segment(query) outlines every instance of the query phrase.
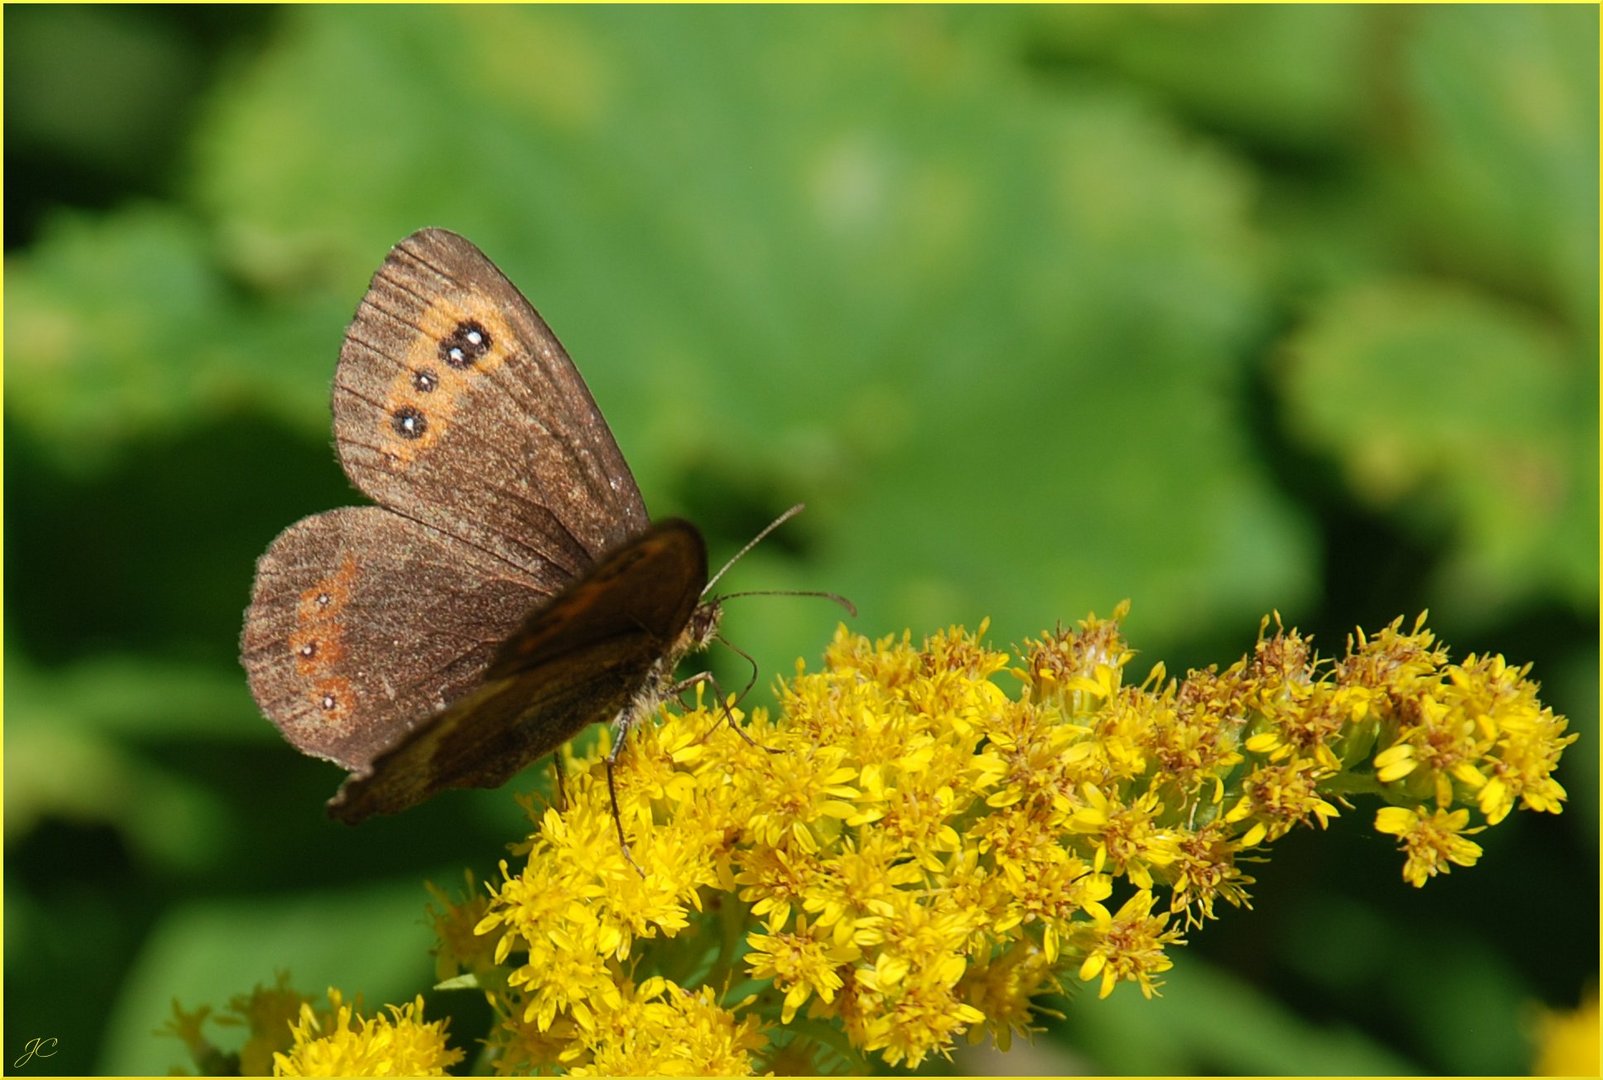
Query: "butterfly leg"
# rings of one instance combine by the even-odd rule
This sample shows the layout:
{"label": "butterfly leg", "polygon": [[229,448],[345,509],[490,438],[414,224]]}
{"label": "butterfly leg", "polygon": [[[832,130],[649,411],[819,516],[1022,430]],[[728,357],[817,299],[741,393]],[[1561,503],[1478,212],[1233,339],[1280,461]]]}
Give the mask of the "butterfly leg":
{"label": "butterfly leg", "polygon": [[731,642],[718,633],[715,639],[729,649],[746,660],[751,668],[751,676],[736,700],[742,700],[754,687],[758,677],[759,671],[757,663],[751,655]]}
{"label": "butterfly leg", "polygon": [[667,695],[679,699],[682,707],[688,708],[683,701],[683,693],[698,685],[706,684],[711,686],[720,704],[720,715],[718,721],[702,735],[696,742],[704,742],[725,720],[729,721],[730,727],[734,730],[751,745],[757,745],[746,732],[734,723],[730,706],[725,695],[711,671],[702,671],[670,686],[667,691]]}
{"label": "butterfly leg", "polygon": [[703,671],[678,682],[668,689],[669,695],[677,697],[687,690],[701,683],[709,684],[718,696],[721,706],[721,714],[717,723],[700,737],[698,743],[704,741],[715,731],[720,724],[727,720],[731,729],[750,745],[770,753],[782,753],[782,749],[760,745],[739,725],[734,722],[730,705],[725,694],[711,671]]}
{"label": "butterfly leg", "polygon": [[554,771],[556,792],[557,796],[559,813],[566,814],[569,805],[566,794],[565,769],[562,758],[562,752],[560,748],[552,753],[552,763]]}
{"label": "butterfly leg", "polygon": [[645,871],[634,858],[627,840],[621,818],[621,811],[615,784],[615,764],[634,721],[634,711],[630,710],[620,715],[614,723],[615,739],[604,763],[612,813],[622,852],[629,863],[642,877],[646,877]]}

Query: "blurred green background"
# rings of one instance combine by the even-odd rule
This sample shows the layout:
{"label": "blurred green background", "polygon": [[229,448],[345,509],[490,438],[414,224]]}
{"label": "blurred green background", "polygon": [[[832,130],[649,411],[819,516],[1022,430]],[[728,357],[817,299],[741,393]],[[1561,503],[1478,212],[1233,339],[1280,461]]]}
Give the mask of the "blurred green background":
{"label": "blurred green background", "polygon": [[[1270,608],[1338,652],[1349,630],[1425,609],[1456,655],[1488,649],[1534,665],[1546,699],[1584,735],[1559,772],[1573,802],[1558,819],[1521,813],[1485,835],[1482,864],[1414,891],[1365,803],[1324,832],[1292,835],[1261,868],[1254,906],[1190,936],[1161,1002],[1076,995],[1063,1022],[1005,1060],[962,1053],[949,1068],[995,1072],[1520,1073],[1536,1007],[1569,1008],[1597,975],[1598,13],[1595,7],[560,8],[460,7],[10,7],[5,15],[5,1060],[36,1036],[61,1040],[26,1073],[164,1072],[184,1051],[151,1035],[173,1000],[217,1004],[286,968],[299,988],[402,1001],[433,981],[422,882],[489,876],[520,821],[510,793],[458,793],[353,831],[322,816],[339,770],[295,755],[255,710],[235,655],[255,557],[302,515],[358,500],[332,457],[327,396],[343,327],[388,247],[417,226],[444,225],[473,237],[539,307],[583,370],[655,514],[688,514],[705,528],[716,564],[794,500],[810,508],[737,567],[728,588],[833,588],[855,599],[868,635],[991,620],[1001,645],[1131,597],[1135,676],[1160,657],[1175,671],[1239,657]],[[768,598],[732,604],[726,628],[772,678],[818,656],[840,613],[816,600]],[[472,994],[430,995],[467,1044],[487,1022]]]}

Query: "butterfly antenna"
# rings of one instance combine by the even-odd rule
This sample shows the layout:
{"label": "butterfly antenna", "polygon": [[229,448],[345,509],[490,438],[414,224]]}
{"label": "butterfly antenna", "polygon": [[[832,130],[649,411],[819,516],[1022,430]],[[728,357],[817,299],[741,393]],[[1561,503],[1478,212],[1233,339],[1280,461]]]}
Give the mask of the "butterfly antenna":
{"label": "butterfly antenna", "polygon": [[753,590],[727,594],[720,597],[720,601],[738,597],[755,596],[809,596],[829,599],[841,606],[853,619],[859,614],[854,604],[843,596],[831,592],[810,590]]}
{"label": "butterfly antenna", "polygon": [[708,582],[703,591],[704,595],[711,590],[718,580],[741,558],[778,527],[801,512],[806,504],[798,503],[787,510],[763,529],[725,564]]}
{"label": "butterfly antenna", "polygon": [[[718,580],[743,556],[781,525],[805,509],[805,504],[798,503],[787,510],[763,529],[725,564],[708,582],[702,595],[709,593]],[[763,595],[774,596],[811,596],[829,599],[841,606],[852,617],[857,617],[857,609],[851,601],[841,595],[824,591],[802,590],[750,590],[720,596],[719,601],[738,597]]]}

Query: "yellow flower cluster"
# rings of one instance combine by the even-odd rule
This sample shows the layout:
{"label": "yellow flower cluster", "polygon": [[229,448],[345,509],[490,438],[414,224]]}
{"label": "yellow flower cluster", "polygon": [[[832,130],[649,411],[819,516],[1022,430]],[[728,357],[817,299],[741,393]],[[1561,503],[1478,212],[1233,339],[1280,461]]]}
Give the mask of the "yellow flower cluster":
{"label": "yellow flower cluster", "polygon": [[[1252,880],[1240,867],[1299,824],[1324,826],[1359,794],[1383,799],[1373,827],[1399,839],[1409,883],[1476,863],[1482,850],[1468,838],[1520,808],[1559,813],[1566,794],[1551,774],[1574,734],[1538,700],[1528,672],[1494,655],[1453,664],[1422,623],[1354,636],[1342,658],[1323,662],[1303,636],[1264,619],[1253,653],[1231,666],[1169,679],[1160,664],[1140,685],[1125,684],[1124,606],[1109,621],[1092,617],[1008,654],[955,627],[914,646],[909,635],[873,641],[839,630],[818,673],[799,669],[779,690],[778,716],[703,705],[640,725],[617,764],[617,795],[631,854],[621,848],[602,764],[607,740],[569,764],[565,808],[524,804],[535,828],[493,886],[456,903],[434,889],[440,988],[476,986],[496,1015],[476,1072],[686,1075],[866,1071],[873,1062],[913,1067],[964,1038],[1006,1045],[1045,1013],[1036,1000],[1076,977],[1107,995],[1123,982],[1155,994],[1182,933],[1214,918],[1216,902],[1244,906]],[[445,1023],[423,1021],[421,999],[366,1020],[330,989],[330,1008],[320,1011],[281,983],[234,1001],[219,1021],[250,1026],[238,1069],[287,1075],[440,1073],[463,1058],[445,1043]],[[208,1073],[234,1064],[201,1034],[209,1011],[184,1012],[167,1025]]]}
{"label": "yellow flower cluster", "polygon": [[352,1005],[344,1003],[338,990],[328,990],[330,1009],[319,1013],[308,1001],[301,1005],[299,1019],[290,1029],[292,1045],[286,1052],[274,1054],[274,1076],[409,1076],[445,1075],[448,1067],[463,1060],[463,1051],[446,1046],[446,1021],[424,1022],[422,996],[403,1006],[389,1006],[391,1017],[360,1018]]}
{"label": "yellow flower cluster", "polygon": [[[201,1075],[241,1075],[245,1076],[440,1075],[463,1059],[463,1051],[446,1046],[446,1022],[424,1022],[422,997],[402,1007],[388,1006],[391,1016],[362,1019],[336,988],[328,990],[329,1008],[315,1010],[311,999],[290,988],[287,972],[281,973],[273,987],[257,986],[250,994],[234,996],[223,1014],[214,1016],[209,1005],[188,1012],[175,1000],[172,1018],[158,1032],[182,1039]],[[239,1052],[227,1053],[214,1046],[203,1028],[208,1021],[222,1026],[247,1028],[248,1036]]]}
{"label": "yellow flower cluster", "polygon": [[[570,765],[566,809],[530,810],[536,827],[516,868],[505,863],[491,893],[438,912],[440,974],[483,989],[500,1017],[488,1041],[489,1067],[503,1073],[547,1071],[691,1074],[860,1070],[869,1054],[905,1067],[990,1033],[1002,1047],[1036,1021],[1035,999],[1074,973],[1107,994],[1124,981],[1152,995],[1182,930],[1212,918],[1216,900],[1241,906],[1252,883],[1239,864],[1299,824],[1325,824],[1359,792],[1386,799],[1375,827],[1401,839],[1409,882],[1476,861],[1471,816],[1493,825],[1516,806],[1557,813],[1565,794],[1551,773],[1569,736],[1525,676],[1495,656],[1451,664],[1421,622],[1354,639],[1342,660],[1320,662],[1305,637],[1264,623],[1254,653],[1231,667],[1168,680],[1160,666],[1138,687],[1122,681],[1131,652],[1118,630],[1123,606],[1110,621],[1093,618],[1028,644],[1017,659],[956,628],[914,647],[909,636],[875,642],[840,630],[819,673],[799,672],[781,688],[778,718],[754,712],[741,736],[735,709],[699,706],[640,727],[618,762],[618,799],[638,871],[621,850],[600,763],[606,743]],[[1023,690],[1010,696],[993,679],[1007,672]]]}

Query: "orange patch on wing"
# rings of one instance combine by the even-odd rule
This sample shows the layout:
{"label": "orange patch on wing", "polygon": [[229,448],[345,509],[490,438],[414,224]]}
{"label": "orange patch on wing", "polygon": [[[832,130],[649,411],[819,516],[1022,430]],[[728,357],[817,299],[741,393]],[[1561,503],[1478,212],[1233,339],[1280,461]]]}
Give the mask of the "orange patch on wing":
{"label": "orange patch on wing", "polygon": [[[389,385],[382,421],[381,442],[398,465],[406,466],[422,451],[436,443],[449,428],[459,400],[470,385],[503,363],[511,354],[516,334],[495,305],[478,293],[469,293],[465,297],[439,296],[416,319],[419,331],[403,359],[403,365]],[[441,346],[466,323],[477,323],[489,337],[489,349],[465,367],[453,367],[442,358]],[[394,417],[403,409],[414,410],[427,424],[422,434],[408,439],[396,430]],[[422,390],[420,381],[432,387]]]}
{"label": "orange patch on wing", "polygon": [[[345,655],[340,613],[349,601],[357,569],[356,556],[347,554],[335,571],[301,593],[297,604],[296,626],[289,636],[288,643],[298,674],[309,679]],[[313,697],[321,699],[321,694],[314,692]]]}

